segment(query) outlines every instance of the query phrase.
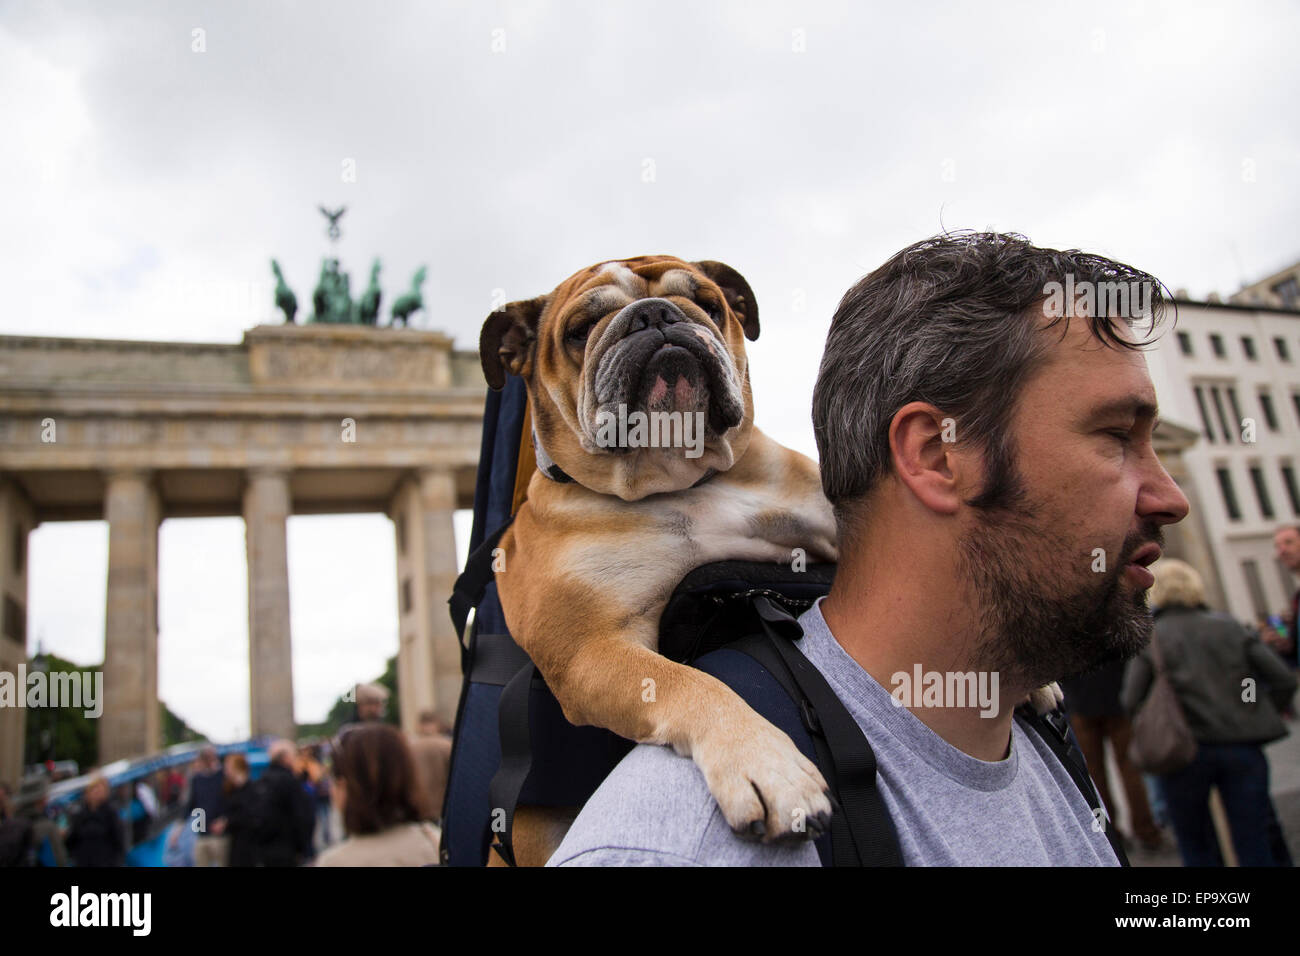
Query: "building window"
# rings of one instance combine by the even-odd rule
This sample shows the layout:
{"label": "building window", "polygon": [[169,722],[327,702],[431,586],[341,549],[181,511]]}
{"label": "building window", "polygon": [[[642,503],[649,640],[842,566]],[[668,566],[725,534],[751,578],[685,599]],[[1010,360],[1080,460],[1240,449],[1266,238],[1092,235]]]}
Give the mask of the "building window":
{"label": "building window", "polygon": [[396,532],[398,553],[403,555],[406,553],[407,541],[407,511],[400,512],[396,522]]}
{"label": "building window", "polygon": [[1297,477],[1293,465],[1285,464],[1280,468],[1285,488],[1286,488],[1293,514],[1300,517],[1300,487],[1297,483]]}
{"label": "building window", "polygon": [[1211,393],[1217,417],[1225,442],[1231,444],[1233,440],[1232,433],[1228,427],[1223,405],[1220,389],[1216,386],[1211,387]]}
{"label": "building window", "polygon": [[21,576],[24,572],[26,545],[26,529],[19,525],[14,528],[13,551],[13,566],[15,576]]}
{"label": "building window", "polygon": [[1300,423],[1300,393],[1293,393],[1292,395],[1293,403],[1297,418],[1298,423]]}
{"label": "building window", "polygon": [[1267,390],[1261,390],[1259,394],[1259,401],[1266,423],[1271,431],[1277,432],[1279,429],[1274,406],[1272,402],[1271,395]]}
{"label": "building window", "polygon": [[1285,279],[1272,287],[1272,291],[1279,297],[1285,308],[1295,308],[1300,305],[1300,280],[1293,276]]}
{"label": "building window", "polygon": [[1241,343],[1244,355],[1249,360],[1253,361],[1257,360],[1257,353],[1253,339],[1247,336],[1241,336]]}
{"label": "building window", "polygon": [[1185,356],[1193,356],[1194,352],[1191,337],[1186,332],[1177,332],[1177,338],[1181,353]]}
{"label": "building window", "polygon": [[1226,510],[1230,519],[1235,521],[1241,519],[1241,514],[1228,468],[1221,467],[1216,469],[1216,474]]}
{"label": "building window", "polygon": [[1221,359],[1226,357],[1226,351],[1222,336],[1218,334],[1212,334],[1209,336],[1212,349],[1216,357]]}
{"label": "building window", "polygon": [[1287,341],[1281,337],[1275,337],[1273,340],[1278,357],[1281,361],[1288,362],[1290,361],[1289,351]]}
{"label": "building window", "polygon": [[409,614],[412,608],[412,601],[411,582],[408,577],[401,582],[401,594],[402,614]]}
{"label": "building window", "polygon": [[1205,401],[1204,391],[1202,386],[1198,385],[1194,387],[1195,399],[1199,410],[1205,436],[1209,443],[1215,443],[1215,437],[1210,422]]}
{"label": "building window", "polygon": [[1245,429],[1244,417],[1242,416],[1235,389],[1230,386],[1227,390],[1229,401],[1234,417],[1237,429]]}
{"label": "building window", "polygon": [[1262,470],[1259,466],[1251,466],[1249,470],[1252,484],[1256,495],[1260,511],[1264,518],[1271,519],[1275,517]]}
{"label": "building window", "polygon": [[1245,577],[1256,617],[1263,617],[1269,615],[1268,603],[1260,577],[1257,562],[1251,558],[1242,561],[1242,570]]}

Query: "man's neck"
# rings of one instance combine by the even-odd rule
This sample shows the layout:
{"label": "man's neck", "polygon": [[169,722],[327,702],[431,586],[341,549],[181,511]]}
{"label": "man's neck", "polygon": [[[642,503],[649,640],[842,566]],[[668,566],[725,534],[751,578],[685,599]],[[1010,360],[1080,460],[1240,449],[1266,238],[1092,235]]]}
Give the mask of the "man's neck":
{"label": "man's neck", "polygon": [[935,577],[902,560],[889,566],[879,565],[865,574],[841,565],[831,592],[819,607],[832,634],[845,651],[882,687],[903,697],[903,704],[923,723],[951,745],[977,759],[994,762],[1008,757],[1014,707],[1030,691],[1013,685],[1005,676],[975,673],[977,687],[994,688],[994,714],[968,698],[960,708],[951,700],[942,700],[942,706],[927,706],[919,687],[912,688],[918,667],[922,675],[938,672],[945,688],[955,685],[946,678],[949,673],[969,673],[977,636],[971,625],[981,616],[954,588],[935,587]]}

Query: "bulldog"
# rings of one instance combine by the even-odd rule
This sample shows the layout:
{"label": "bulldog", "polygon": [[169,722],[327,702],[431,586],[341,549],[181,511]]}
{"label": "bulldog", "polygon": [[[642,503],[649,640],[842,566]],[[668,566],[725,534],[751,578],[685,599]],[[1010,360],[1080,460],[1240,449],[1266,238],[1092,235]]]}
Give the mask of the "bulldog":
{"label": "bulldog", "polygon": [[[548,295],[507,305],[489,316],[481,332],[480,355],[488,384],[501,389],[509,373],[522,377],[528,390],[537,468],[528,483],[526,498],[499,544],[504,554],[495,580],[509,630],[538,667],[571,723],[601,726],[635,742],[668,745],[697,763],[730,828],[746,838],[774,841],[814,837],[829,825],[831,806],[823,776],[784,733],[762,719],[731,688],[709,675],[656,653],[661,613],[679,581],[697,566],[720,560],[790,562],[800,549],[809,562],[837,561],[835,522],[814,461],[773,441],[755,427],[745,343],[759,335],[759,313],[753,292],[739,272],[717,261],[688,262],[666,255],[600,263],[574,274]],[[568,818],[533,818],[521,809],[515,823],[516,858],[521,864],[545,862],[564,834]]]}
{"label": "bulldog", "polygon": [[[723,560],[837,562],[835,520],[814,461],[773,441],[755,427],[745,343],[759,335],[759,313],[753,290],[735,269],[716,261],[687,262],[670,256],[644,256],[596,264],[573,275],[546,296],[510,303],[489,316],[481,332],[480,355],[487,383],[499,390],[511,373],[524,379],[529,399],[536,463],[523,502],[499,544],[504,554],[495,578],[508,629],[542,674],[570,723],[601,726],[636,742],[670,746],[697,763],[729,826],[741,837],[769,842],[814,838],[828,827],[832,808],[823,776],[784,733],[763,719],[723,682],[656,653],[660,619],[674,588],[693,568]],[[515,818],[513,847],[520,865],[542,865],[558,846],[575,814],[520,807]],[[1045,689],[1039,710],[1056,701]]]}

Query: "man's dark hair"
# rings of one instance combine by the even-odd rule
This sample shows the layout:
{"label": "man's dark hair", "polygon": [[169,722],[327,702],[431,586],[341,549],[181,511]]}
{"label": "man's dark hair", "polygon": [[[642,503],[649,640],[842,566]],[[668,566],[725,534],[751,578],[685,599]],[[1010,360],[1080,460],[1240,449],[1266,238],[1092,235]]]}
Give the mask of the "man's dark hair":
{"label": "man's dark hair", "polygon": [[[841,543],[851,537],[855,508],[891,470],[888,430],[896,411],[912,401],[929,402],[955,420],[955,442],[982,450],[987,463],[986,485],[970,505],[987,509],[1005,507],[1018,496],[1014,448],[1008,428],[1020,391],[1043,361],[1051,344],[1038,330],[1062,323],[1062,336],[1074,311],[1072,303],[1044,324],[1041,304],[1051,301],[1051,283],[1078,290],[1093,288],[1094,307],[1079,314],[1096,338],[1108,347],[1139,349],[1146,345],[1164,313],[1166,289],[1153,276],[1124,264],[1082,251],[1037,248],[1017,234],[961,232],[936,236],[906,247],[846,292],[833,318],[814,392],[813,418],[824,492],[834,507]],[[1142,312],[1133,315],[1128,291],[1141,288],[1146,298]],[[1125,335],[1140,323],[1145,333],[1140,339]],[[1122,289],[1124,307],[1116,308]]]}
{"label": "man's dark hair", "polygon": [[412,756],[402,733],[392,725],[370,722],[352,726],[338,736],[333,755],[333,774],[345,782],[344,824],[351,835],[377,833],[402,823],[432,819],[427,797],[417,778]]}

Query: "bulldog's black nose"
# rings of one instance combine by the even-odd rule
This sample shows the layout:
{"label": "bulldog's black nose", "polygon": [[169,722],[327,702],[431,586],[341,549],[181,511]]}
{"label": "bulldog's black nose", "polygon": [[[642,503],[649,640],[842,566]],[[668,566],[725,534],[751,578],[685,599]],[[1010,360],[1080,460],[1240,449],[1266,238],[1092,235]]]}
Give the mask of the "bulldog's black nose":
{"label": "bulldog's black nose", "polygon": [[685,320],[684,314],[671,302],[662,298],[648,298],[637,301],[626,307],[627,321],[626,334],[631,334],[651,327],[662,328],[667,325]]}

